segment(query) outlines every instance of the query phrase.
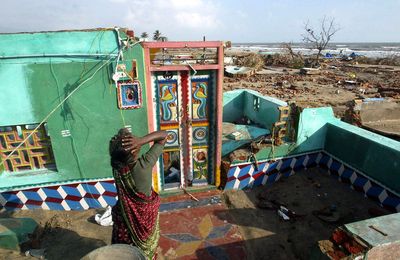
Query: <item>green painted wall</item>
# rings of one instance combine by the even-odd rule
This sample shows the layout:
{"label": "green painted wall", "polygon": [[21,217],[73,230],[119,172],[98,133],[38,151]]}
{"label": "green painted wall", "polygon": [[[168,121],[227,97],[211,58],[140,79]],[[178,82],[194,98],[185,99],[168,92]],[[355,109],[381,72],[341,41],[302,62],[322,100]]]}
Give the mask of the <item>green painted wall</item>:
{"label": "green painted wall", "polygon": [[[114,30],[99,29],[98,30],[53,32],[35,33],[1,34],[0,37],[0,57],[8,57],[12,56],[27,57],[34,55],[43,55],[60,54],[64,55],[73,54],[107,54],[112,53],[117,54],[118,50],[118,46],[116,40],[116,34]],[[25,60],[17,59],[19,60],[9,60],[9,62],[25,62]]]}
{"label": "green painted wall", "polygon": [[[277,99],[270,97],[266,97],[255,91],[250,90],[246,90],[238,89],[240,90],[235,90],[224,93],[223,100],[224,111],[223,114],[223,122],[234,122],[241,119],[244,116],[263,127],[271,131],[273,122],[278,121],[279,115],[278,107],[283,106],[287,106],[287,103]],[[259,106],[258,110],[254,110],[254,99],[259,98]]]}
{"label": "green painted wall", "polygon": [[[0,172],[0,190],[6,190],[20,186],[43,184],[72,180],[111,177],[112,173],[109,165],[108,146],[110,138],[124,125],[131,125],[133,132],[137,135],[144,135],[148,133],[144,70],[143,49],[139,44],[125,51],[123,56],[125,61],[137,60],[139,80],[142,85],[142,94],[143,106],[139,109],[120,111],[117,106],[116,88],[110,79],[115,64],[110,64],[99,70],[93,78],[81,86],[46,122],[51,139],[57,167],[57,172],[47,171],[35,171],[16,173]],[[62,58],[0,59],[0,88],[2,93],[0,107],[0,126],[39,123],[53,108],[82,82],[93,75],[96,69],[106,62],[105,58],[97,59],[92,57]],[[36,42],[40,39],[42,44],[54,44],[63,38],[68,44],[64,46],[67,52],[87,52],[89,47],[95,52],[107,52],[117,49],[117,40],[114,31],[101,32],[95,31],[77,33],[83,38],[77,41],[79,37],[74,33],[52,33],[11,35],[16,41],[15,37],[25,37],[28,46],[23,47],[19,45],[20,53],[8,49],[6,54],[2,48],[2,55],[37,53]],[[62,51],[62,47],[47,46],[50,52]],[[71,136],[66,138],[61,135],[61,130],[70,130]],[[0,35],[0,41],[2,46],[4,35]],[[46,46],[40,47],[45,50]]]}
{"label": "green painted wall", "polygon": [[[10,125],[16,125],[26,123],[33,123],[38,121],[39,119],[34,113],[31,102],[31,98],[28,84],[27,77],[31,72],[28,66],[30,64],[4,64],[0,63],[0,81],[1,79],[0,87],[1,91],[0,100],[0,126],[6,123]],[[13,104],[11,109],[10,104]]]}
{"label": "green painted wall", "polygon": [[245,91],[243,90],[236,90],[232,91],[226,92],[223,95],[223,122],[234,122],[241,119],[244,115],[243,107],[244,105],[244,99]]}
{"label": "green painted wall", "polygon": [[[334,117],[333,109],[329,107],[324,107],[320,108],[308,108],[303,110],[300,115],[297,133],[297,139],[296,143],[286,143],[282,145],[263,149],[256,154],[258,161],[282,157],[315,151],[324,150],[352,167],[384,185],[395,192],[400,193],[400,142],[379,135],[352,125],[345,123]],[[244,161],[232,161],[232,165],[245,162]],[[231,99],[226,104],[230,105],[237,101]],[[224,107],[224,114],[227,113],[229,107]],[[243,96],[237,95],[238,100]]]}
{"label": "green painted wall", "polygon": [[322,150],[325,146],[326,126],[327,122],[335,122],[339,121],[334,115],[333,111],[331,107],[323,107],[319,108],[306,108],[301,112],[297,131],[297,135],[296,148],[292,152],[293,154],[316,150]]}
{"label": "green painted wall", "polygon": [[[246,90],[244,98],[244,107],[243,105],[244,114],[251,120],[259,124],[263,127],[272,131],[272,124],[279,121],[279,112],[278,107],[283,106],[287,106],[287,103],[283,101],[270,97],[266,97],[255,91],[250,90]],[[259,107],[257,111],[254,106],[255,99],[259,99]]]}
{"label": "green painted wall", "polygon": [[353,167],[357,169],[390,188],[396,192],[400,193],[400,142],[382,136],[348,124],[337,120],[334,124],[330,123],[327,126],[325,150],[329,153]]}
{"label": "green painted wall", "polygon": [[[332,108],[328,107],[324,107],[320,108],[305,108],[300,115],[298,131],[297,132],[297,139],[296,143],[285,143],[279,146],[271,147],[267,147],[259,151],[256,155],[258,160],[267,160],[267,159],[283,157],[320,150],[323,150],[325,146],[325,138],[327,129],[326,126],[327,122],[333,122],[340,121],[334,117]],[[235,161],[232,163],[240,163],[243,161]]]}

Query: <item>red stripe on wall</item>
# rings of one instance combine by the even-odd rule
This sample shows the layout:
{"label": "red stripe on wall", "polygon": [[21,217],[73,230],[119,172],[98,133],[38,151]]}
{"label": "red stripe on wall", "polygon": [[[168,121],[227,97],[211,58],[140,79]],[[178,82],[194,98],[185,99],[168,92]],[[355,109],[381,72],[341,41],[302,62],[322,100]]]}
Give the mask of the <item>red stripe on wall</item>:
{"label": "red stripe on wall", "polygon": [[46,198],[45,201],[46,202],[56,203],[60,203],[64,200],[59,198],[54,198],[48,197],[50,198]]}
{"label": "red stripe on wall", "polygon": [[44,201],[29,200],[24,204],[32,205],[36,205],[41,206],[43,202]]}
{"label": "red stripe on wall", "polygon": [[252,177],[248,174],[242,176],[236,179],[240,180],[238,181],[241,181],[250,177]]}
{"label": "red stripe on wall", "polygon": [[83,198],[81,197],[71,195],[67,195],[65,199],[66,200],[79,201]]}
{"label": "red stripe on wall", "polygon": [[117,196],[117,193],[115,192],[106,191],[101,195],[104,196],[108,196],[113,197]]}
{"label": "red stripe on wall", "polygon": [[86,198],[95,198],[96,199],[100,197],[102,195],[96,194],[87,193],[83,196]]}

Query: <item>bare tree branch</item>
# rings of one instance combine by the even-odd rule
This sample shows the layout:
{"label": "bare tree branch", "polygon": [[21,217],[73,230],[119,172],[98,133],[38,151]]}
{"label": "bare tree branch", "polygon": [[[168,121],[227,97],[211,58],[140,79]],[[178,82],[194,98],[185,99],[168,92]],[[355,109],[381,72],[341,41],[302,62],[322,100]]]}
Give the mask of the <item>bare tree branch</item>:
{"label": "bare tree branch", "polygon": [[312,48],[319,50],[315,58],[317,64],[321,53],[327,46],[331,40],[334,35],[340,30],[339,26],[335,23],[335,19],[333,18],[328,19],[325,15],[320,22],[321,29],[317,32],[315,31],[308,21],[304,24],[305,33],[301,35],[304,42],[310,44]]}

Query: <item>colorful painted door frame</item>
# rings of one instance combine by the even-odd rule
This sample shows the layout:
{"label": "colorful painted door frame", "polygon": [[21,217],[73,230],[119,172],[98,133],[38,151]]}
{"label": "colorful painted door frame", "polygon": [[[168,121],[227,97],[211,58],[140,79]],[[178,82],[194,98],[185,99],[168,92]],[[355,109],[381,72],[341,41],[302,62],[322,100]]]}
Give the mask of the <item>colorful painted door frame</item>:
{"label": "colorful painted door frame", "polygon": [[[209,142],[208,153],[213,156],[211,164],[207,166],[209,174],[208,184],[212,185],[219,186],[220,182],[221,147],[222,141],[222,98],[223,68],[223,42],[216,41],[214,42],[146,42],[142,43],[144,51],[146,80],[147,102],[154,105],[148,107],[148,125],[149,131],[154,131],[162,128],[159,122],[157,106],[158,100],[156,96],[154,80],[154,75],[162,75],[162,73],[175,73],[182,81],[177,85],[183,88],[176,92],[180,93],[182,101],[180,105],[180,110],[184,113],[179,113],[179,119],[180,123],[179,127],[180,141],[179,147],[182,148],[180,153],[181,159],[181,169],[183,169],[184,173],[179,184],[183,187],[190,186],[191,182],[188,178],[193,172],[193,163],[192,115],[192,82],[197,80],[193,76],[197,74],[202,75],[207,75],[214,80],[214,84],[211,84],[212,90],[213,102],[209,103],[212,112],[215,116],[209,119]],[[207,49],[215,49],[215,57],[214,62],[208,63],[204,59],[199,62],[182,58],[177,62],[167,64],[158,64],[154,62],[154,53],[161,50],[162,52],[167,49],[175,51],[192,49],[200,51]],[[160,191],[164,189],[164,181],[161,175],[162,161],[153,169],[153,185],[156,191]]]}

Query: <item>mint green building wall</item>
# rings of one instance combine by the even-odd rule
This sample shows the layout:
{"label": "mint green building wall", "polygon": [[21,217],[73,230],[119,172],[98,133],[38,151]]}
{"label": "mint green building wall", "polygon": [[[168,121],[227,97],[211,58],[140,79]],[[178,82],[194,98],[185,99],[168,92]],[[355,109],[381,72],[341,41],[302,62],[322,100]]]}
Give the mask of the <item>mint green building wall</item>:
{"label": "mint green building wall", "polygon": [[324,149],[325,145],[325,138],[327,129],[325,127],[328,122],[335,122],[340,121],[334,117],[334,113],[331,107],[321,107],[319,108],[307,108],[302,111],[300,115],[297,132],[296,148],[291,153],[293,154]]}
{"label": "mint green building wall", "polygon": [[225,92],[223,95],[223,122],[234,122],[241,119],[244,115],[244,112],[243,108],[244,104],[244,99],[245,91],[243,90],[235,90],[233,91]]}
{"label": "mint green building wall", "polygon": [[[261,150],[256,155],[258,161],[289,156],[316,151],[324,150],[325,144],[325,138],[327,129],[325,125],[329,122],[334,122],[339,121],[334,115],[332,108],[328,107],[322,107],[320,108],[307,108],[302,111],[300,115],[298,126],[296,142],[291,142],[285,143],[279,146],[267,147]],[[241,161],[235,161],[232,163],[241,163]]]}
{"label": "mint green building wall", "polygon": [[329,153],[339,159],[396,192],[400,194],[400,142],[388,138],[337,120],[334,124],[330,123],[327,126],[326,142],[324,149]]}
{"label": "mint green building wall", "polygon": [[[266,97],[255,91],[250,90],[246,90],[244,97],[244,108],[243,106],[244,113],[249,119],[259,124],[263,127],[267,129],[272,130],[272,124],[279,121],[279,116],[280,114],[278,108],[282,106],[287,106],[287,103],[283,101],[270,97]],[[255,99],[259,99],[259,108],[255,109],[254,105]]]}
{"label": "mint green building wall", "polygon": [[[124,60],[129,61],[136,58],[138,69],[138,78],[142,86],[142,108],[122,111],[118,109],[115,84],[111,79],[118,49],[118,43],[116,33],[110,29],[105,31],[91,31],[0,35],[0,89],[2,93],[0,103],[0,126],[40,123],[52,109],[82,82],[86,79],[93,77],[79,88],[62,106],[53,113],[47,121],[47,126],[51,139],[57,167],[57,172],[42,170],[14,173],[9,173],[0,169],[0,190],[7,190],[23,186],[35,186],[64,181],[103,178],[112,176],[111,168],[109,164],[108,147],[110,138],[122,127],[130,124],[135,135],[144,135],[148,132],[143,50],[140,44],[126,50],[123,56]],[[61,134],[61,130],[70,130],[71,136],[64,138]],[[101,69],[93,76],[94,72],[106,62],[112,62]],[[53,55],[53,57],[33,57],[44,53]],[[3,59],[7,56],[25,56],[18,58]],[[68,58],[68,54],[82,54],[82,56],[74,55]],[[90,54],[105,54],[96,57]],[[14,49],[8,46],[14,44]]]}
{"label": "mint green building wall", "polygon": [[[265,148],[261,150],[256,154],[257,160],[263,160],[297,154],[320,150],[324,149],[326,130],[325,126],[327,122],[333,122],[339,120],[334,117],[333,109],[327,106],[323,108],[305,108],[300,115],[298,126],[297,137],[295,143],[285,143],[279,146]],[[279,121],[279,112],[278,107],[283,106],[287,106],[286,102],[270,97],[263,96],[256,91],[239,89],[240,90],[229,91],[224,93],[223,102],[224,106],[223,119],[224,122],[232,122],[237,120],[244,116],[246,116],[255,122],[270,130],[273,123]],[[254,110],[254,98],[260,98],[260,106],[258,111]],[[238,160],[231,163],[243,163]]]}
{"label": "mint green building wall", "polygon": [[[15,63],[20,64],[24,61],[47,62],[39,56],[51,55],[51,54],[59,56],[59,60],[67,59],[67,55],[81,54],[83,59],[88,58],[88,54],[96,56],[97,55],[101,55],[118,54],[118,45],[116,32],[112,29],[100,29],[97,30],[53,32],[33,33],[0,34],[0,57],[18,57],[18,60],[12,59],[7,59],[8,63]],[[22,58],[32,58],[28,60],[19,60]]]}
{"label": "mint green building wall", "polygon": [[[244,116],[263,127],[269,130],[271,130],[273,123],[278,121],[279,117],[279,112],[278,107],[283,106],[287,106],[286,102],[270,97],[263,96],[259,93],[255,91],[249,90],[238,89],[224,93],[223,100],[223,122],[233,122],[239,120],[244,117]],[[254,99],[259,98],[259,106],[258,110],[254,109]]]}

